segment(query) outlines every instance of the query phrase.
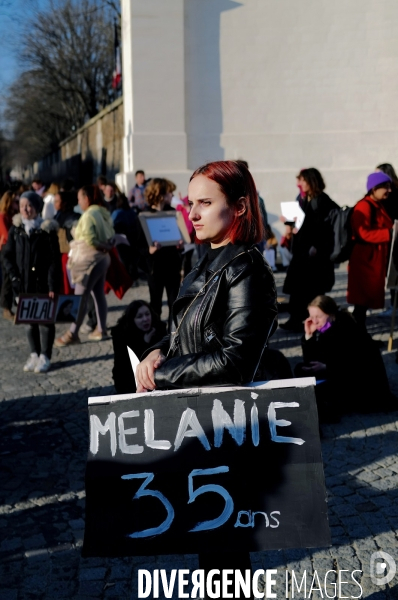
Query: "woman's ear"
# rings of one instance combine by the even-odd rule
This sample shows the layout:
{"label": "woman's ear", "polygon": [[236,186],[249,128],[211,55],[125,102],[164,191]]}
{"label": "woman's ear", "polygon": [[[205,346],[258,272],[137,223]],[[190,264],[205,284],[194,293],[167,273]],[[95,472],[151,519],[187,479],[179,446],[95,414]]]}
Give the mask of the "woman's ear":
{"label": "woman's ear", "polygon": [[236,205],[236,216],[240,217],[241,216],[246,213],[247,207],[247,201],[245,197],[240,197],[237,202]]}

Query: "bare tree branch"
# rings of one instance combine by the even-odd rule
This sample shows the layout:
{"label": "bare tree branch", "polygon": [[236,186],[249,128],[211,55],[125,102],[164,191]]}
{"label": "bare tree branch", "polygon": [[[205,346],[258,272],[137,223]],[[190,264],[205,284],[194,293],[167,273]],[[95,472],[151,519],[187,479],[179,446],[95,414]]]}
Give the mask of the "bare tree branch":
{"label": "bare tree branch", "polygon": [[15,134],[24,148],[22,153],[30,160],[35,160],[56,146],[58,142],[96,114],[113,99],[111,88],[112,74],[114,66],[113,23],[118,6],[118,0],[51,0],[47,9],[36,12],[33,22],[27,22],[25,34],[21,36],[20,61],[23,72],[17,83],[12,86],[8,98],[6,116],[13,121]]}

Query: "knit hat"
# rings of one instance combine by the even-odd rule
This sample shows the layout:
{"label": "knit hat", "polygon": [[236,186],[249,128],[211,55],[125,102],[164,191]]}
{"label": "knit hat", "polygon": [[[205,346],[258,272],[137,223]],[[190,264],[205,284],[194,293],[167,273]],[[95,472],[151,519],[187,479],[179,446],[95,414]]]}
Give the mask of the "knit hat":
{"label": "knit hat", "polygon": [[381,172],[375,172],[370,174],[367,179],[367,191],[369,192],[374,188],[382,184],[387,182],[391,183],[392,181],[390,177],[386,174],[385,173],[380,171]]}
{"label": "knit hat", "polygon": [[41,197],[36,193],[32,191],[25,191],[27,192],[23,192],[20,198],[27,198],[29,202],[38,214],[40,214],[43,206],[43,201]]}

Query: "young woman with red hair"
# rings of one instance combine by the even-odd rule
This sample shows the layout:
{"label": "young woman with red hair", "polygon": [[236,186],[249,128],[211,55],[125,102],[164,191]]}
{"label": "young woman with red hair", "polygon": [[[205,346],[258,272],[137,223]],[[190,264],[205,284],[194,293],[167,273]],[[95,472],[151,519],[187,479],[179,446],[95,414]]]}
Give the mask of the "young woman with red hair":
{"label": "young woman with red hair", "polygon": [[[262,225],[256,189],[251,174],[242,163],[233,161],[218,161],[202,166],[191,175],[188,193],[191,219],[198,242],[209,242],[210,248],[185,278],[173,307],[173,322],[172,333],[147,351],[137,369],[137,391],[186,388],[215,385],[240,385],[253,381],[269,336],[277,324],[276,291],[272,272],[255,245],[263,238]],[[216,553],[199,556],[200,568],[207,570],[214,568],[250,569],[250,557],[248,552],[227,554]]]}
{"label": "young woman with red hair", "polygon": [[238,161],[219,161],[205,165],[194,172],[190,179],[189,192],[190,219],[193,224],[198,241],[210,243],[210,249],[185,278],[173,307],[173,333],[152,349],[138,367],[138,391],[158,389],[176,389],[203,385],[242,384],[253,380],[269,335],[275,325],[277,315],[275,286],[272,272],[255,245],[262,239],[262,224],[254,181],[248,169]]}

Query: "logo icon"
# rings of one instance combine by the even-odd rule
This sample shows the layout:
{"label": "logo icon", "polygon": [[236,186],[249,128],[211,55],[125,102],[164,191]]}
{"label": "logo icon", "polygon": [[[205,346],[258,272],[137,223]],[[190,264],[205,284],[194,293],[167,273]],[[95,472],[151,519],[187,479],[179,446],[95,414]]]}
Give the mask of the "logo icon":
{"label": "logo icon", "polygon": [[370,558],[370,575],[371,579],[374,584],[379,586],[387,584],[393,579],[396,573],[396,564],[394,560],[391,555],[383,551],[379,551],[372,554]]}

